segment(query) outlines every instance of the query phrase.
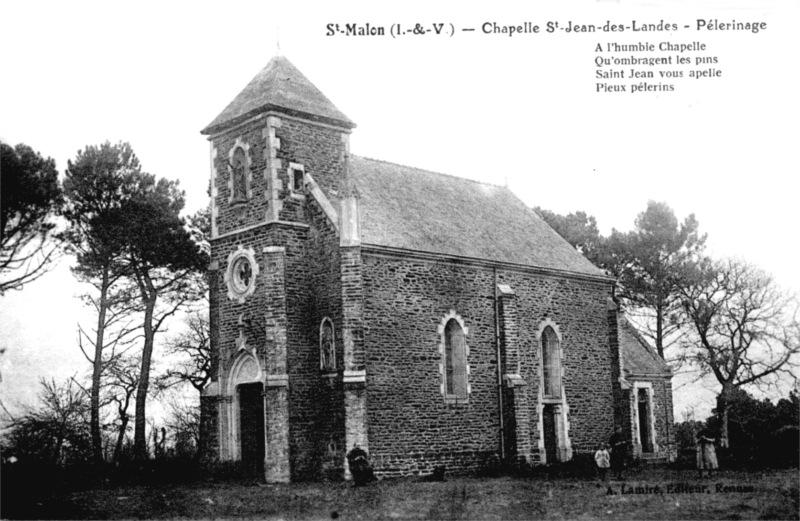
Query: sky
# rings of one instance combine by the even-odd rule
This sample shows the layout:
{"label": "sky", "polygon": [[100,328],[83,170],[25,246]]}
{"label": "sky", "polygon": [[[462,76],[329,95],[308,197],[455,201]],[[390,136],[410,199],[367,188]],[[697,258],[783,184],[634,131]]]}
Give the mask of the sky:
{"label": "sky", "polygon": [[[525,203],[563,213],[581,210],[596,217],[602,233],[629,229],[650,200],[667,202],[681,219],[694,212],[714,256],[737,256],[764,268],[787,290],[800,291],[797,233],[799,110],[792,51],[800,48],[800,9],[796,1],[579,1],[568,4],[507,2],[274,2],[261,0],[217,2],[42,2],[3,1],[0,46],[4,51],[0,89],[0,139],[11,144],[24,143],[55,159],[61,172],[84,146],[129,141],[147,172],[181,181],[190,214],[208,204],[209,143],[200,133],[278,51],[287,57],[357,126],[351,137],[351,153],[497,184],[507,184]],[[39,377],[60,379],[87,373],[88,365],[77,348],[77,324],[91,325],[91,316],[76,298],[83,290],[71,276],[66,258],[51,273],[26,288],[0,298],[1,398],[11,408],[33,401]],[[638,66],[636,70],[656,72],[653,79],[598,80],[597,58],[680,55],[692,61],[689,65]],[[686,386],[679,375],[675,383],[675,415],[694,407],[701,417],[712,408],[714,387]],[[683,52],[608,52],[608,45],[659,44],[666,42],[706,48]],[[655,86],[674,85],[673,91],[598,92],[598,83],[637,85],[643,81]],[[329,24],[353,24],[385,29],[383,36],[348,36],[328,30]],[[760,32],[705,29],[716,22],[767,23]],[[608,24],[624,26],[624,32],[566,32],[564,27]],[[636,28],[675,24],[674,31],[632,31]],[[507,26],[540,30],[508,36]],[[682,71],[683,78],[661,78],[659,72]],[[631,66],[606,66],[602,70],[617,70],[628,76]],[[712,77],[689,78],[690,71],[703,71]],[[701,56],[713,63],[694,65]],[[415,26],[429,31],[414,35]],[[407,33],[393,34],[398,25]]]}

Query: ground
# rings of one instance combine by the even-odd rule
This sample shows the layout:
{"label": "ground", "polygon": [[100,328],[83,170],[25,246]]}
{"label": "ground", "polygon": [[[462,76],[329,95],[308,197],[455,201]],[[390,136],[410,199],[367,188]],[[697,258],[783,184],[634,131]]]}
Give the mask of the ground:
{"label": "ground", "polygon": [[[695,472],[660,469],[647,469],[629,474],[623,488],[649,487],[650,494],[621,494],[624,482],[614,481],[603,483],[590,477],[555,477],[544,474],[532,477],[449,478],[444,482],[428,482],[420,479],[388,480],[357,488],[348,483],[306,483],[279,485],[212,483],[177,486],[133,486],[57,494],[40,498],[21,513],[4,509],[2,517],[106,519],[130,518],[151,519],[190,518],[329,519],[498,519],[799,519],[798,471],[726,472],[711,479],[698,479]],[[687,486],[708,488],[701,492],[687,492]]]}

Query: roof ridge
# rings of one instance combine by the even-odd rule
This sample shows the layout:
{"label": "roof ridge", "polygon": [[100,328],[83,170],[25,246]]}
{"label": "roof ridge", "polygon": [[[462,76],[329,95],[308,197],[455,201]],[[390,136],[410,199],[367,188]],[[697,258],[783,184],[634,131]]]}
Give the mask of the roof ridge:
{"label": "roof ridge", "polygon": [[492,183],[459,176],[435,171],[404,164],[355,154],[351,154],[351,157],[355,157],[366,160],[385,164],[397,166],[431,174],[447,177],[479,184],[500,188],[504,188],[510,191],[510,189],[506,186]]}

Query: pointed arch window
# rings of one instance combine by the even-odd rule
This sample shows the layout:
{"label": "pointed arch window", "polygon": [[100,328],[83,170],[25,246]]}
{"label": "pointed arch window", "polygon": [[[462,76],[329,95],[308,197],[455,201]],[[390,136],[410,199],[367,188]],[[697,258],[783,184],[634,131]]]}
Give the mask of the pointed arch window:
{"label": "pointed arch window", "polygon": [[558,337],[552,327],[547,326],[541,334],[543,390],[544,397],[549,398],[559,398],[561,395],[561,368],[560,345]]}
{"label": "pointed arch window", "polygon": [[450,319],[445,326],[445,333],[444,365],[445,371],[444,377],[445,391],[445,395],[454,397],[457,399],[465,399],[467,396],[467,367],[466,344],[464,331],[459,323],[454,319]]}
{"label": "pointed arch window", "polygon": [[441,379],[440,390],[446,404],[467,404],[471,390],[469,381],[470,367],[468,362],[469,354],[469,346],[467,342],[469,331],[462,317],[457,314],[453,308],[440,319],[437,330],[440,340],[438,346],[439,359],[438,372]]}

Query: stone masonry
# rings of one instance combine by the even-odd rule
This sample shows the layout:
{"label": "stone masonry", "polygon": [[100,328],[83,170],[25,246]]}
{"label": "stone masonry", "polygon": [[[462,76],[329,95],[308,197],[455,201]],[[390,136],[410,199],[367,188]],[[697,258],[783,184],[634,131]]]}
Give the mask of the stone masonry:
{"label": "stone masonry", "polygon": [[[589,264],[506,189],[349,155],[349,135],[355,126],[285,58],[276,56],[204,131],[211,144],[212,238],[210,280],[212,379],[201,399],[204,462],[239,465],[251,454],[265,454],[264,461],[247,461],[248,468],[263,469],[263,479],[270,482],[350,478],[345,455],[356,444],[368,452],[378,476],[426,475],[442,464],[456,475],[504,465],[523,466],[567,461],[580,453],[590,453],[621,424],[634,436],[632,415],[636,410],[624,378],[615,311],[609,308],[613,280]],[[656,438],[667,440],[672,404],[668,378],[651,380]],[[234,191],[233,157],[246,157],[246,191]],[[460,379],[458,397],[445,384],[457,368]],[[242,422],[264,421],[263,440]],[[245,443],[263,444],[263,451],[242,450]],[[553,356],[543,361],[544,335]],[[256,399],[239,400],[241,385]],[[557,387],[545,394],[546,377]],[[458,357],[445,350],[458,345]],[[263,404],[251,390],[260,388]]]}

